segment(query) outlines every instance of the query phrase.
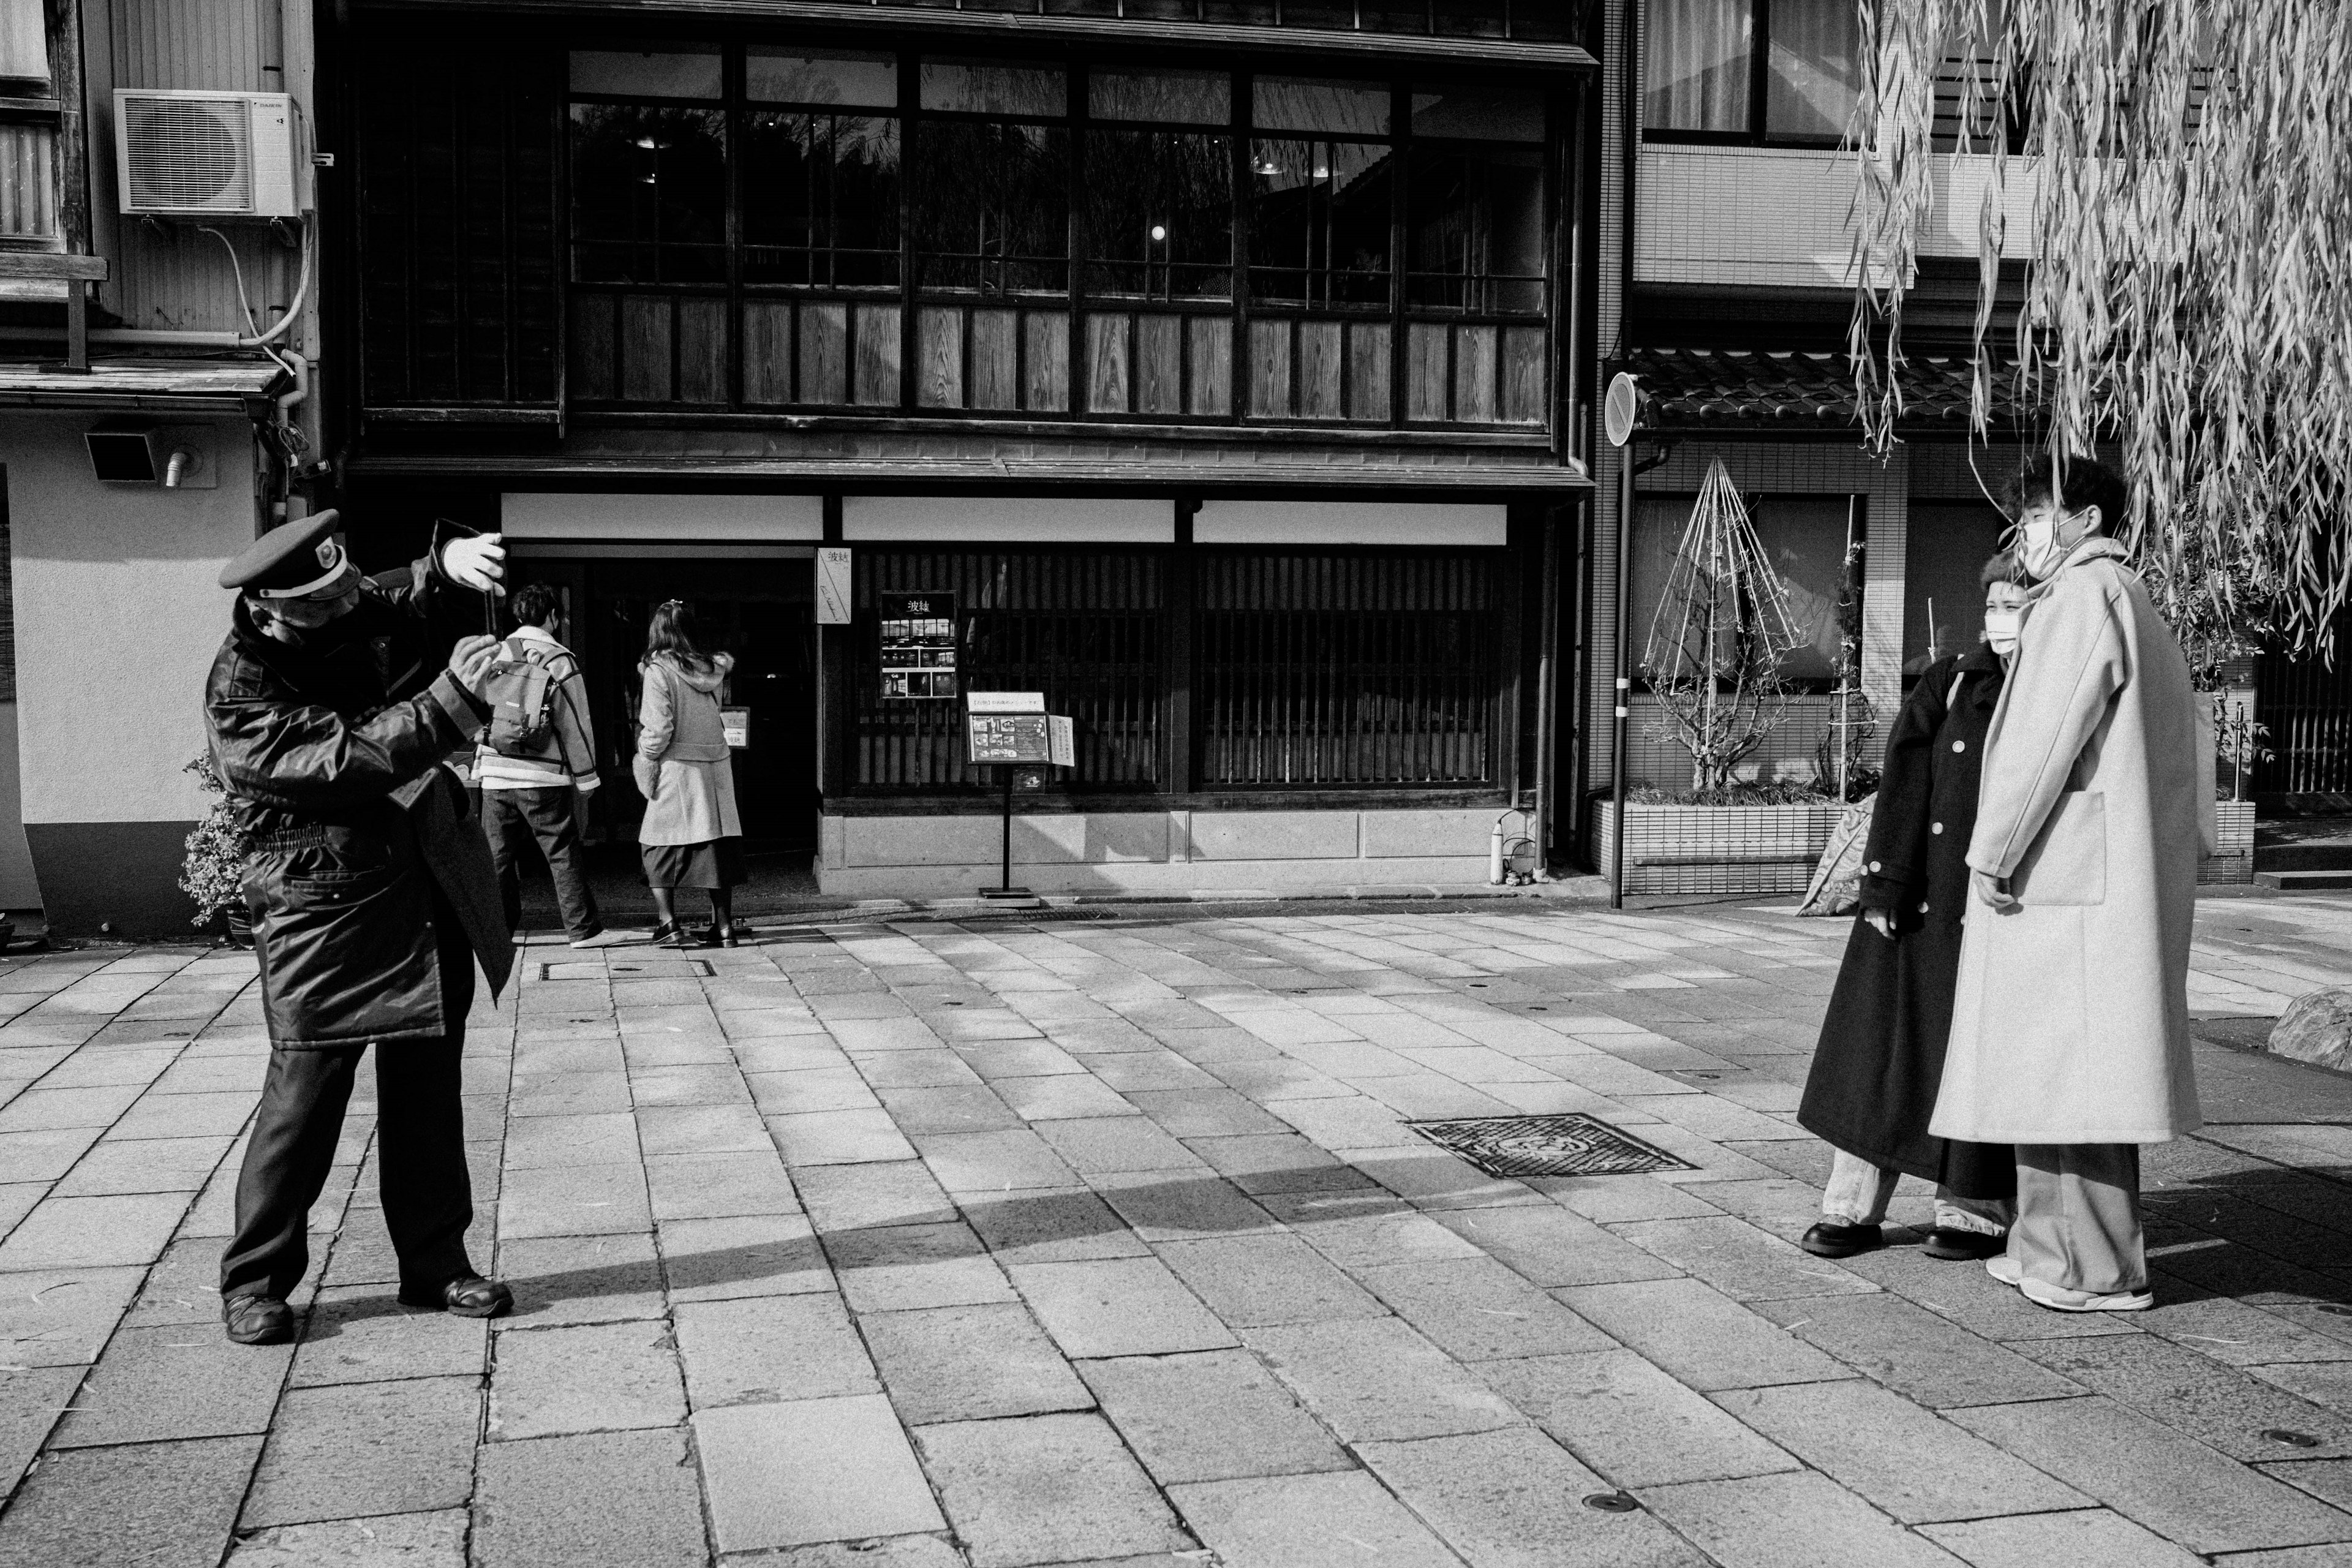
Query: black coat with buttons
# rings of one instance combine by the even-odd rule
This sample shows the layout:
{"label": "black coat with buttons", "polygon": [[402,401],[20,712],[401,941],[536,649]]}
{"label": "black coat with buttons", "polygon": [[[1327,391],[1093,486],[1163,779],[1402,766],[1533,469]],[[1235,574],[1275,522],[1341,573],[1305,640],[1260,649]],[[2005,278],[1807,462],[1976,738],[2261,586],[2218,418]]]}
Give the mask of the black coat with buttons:
{"label": "black coat with buttons", "polygon": [[463,790],[439,760],[478,731],[481,719],[444,666],[466,607],[478,615],[479,599],[442,581],[426,561],[365,583],[360,603],[323,636],[296,646],[265,635],[240,603],[205,683],[205,713],[213,759],[249,836],[245,889],[254,925],[267,1025],[273,1047],[300,1048],[444,1037],[464,1023],[450,1016],[471,989],[443,968],[478,957],[495,992],[510,972],[511,946],[486,843],[466,807]]}
{"label": "black coat with buttons", "polygon": [[1906,700],[1889,731],[1885,770],[1874,811],[1860,897],[1864,909],[1892,911],[1895,933],[1891,940],[1857,917],[1823,1026],[1800,1110],[1800,1123],[1836,1147],[1877,1164],[1945,1184],[1963,1197],[2002,1198],[2014,1193],[2013,1153],[2008,1146],[1947,1142],[1927,1132],[1940,1085],[1970,881],[1966,856],[1974,825],[1981,752],[2003,682],[2002,666],[1988,647],[1931,663]]}

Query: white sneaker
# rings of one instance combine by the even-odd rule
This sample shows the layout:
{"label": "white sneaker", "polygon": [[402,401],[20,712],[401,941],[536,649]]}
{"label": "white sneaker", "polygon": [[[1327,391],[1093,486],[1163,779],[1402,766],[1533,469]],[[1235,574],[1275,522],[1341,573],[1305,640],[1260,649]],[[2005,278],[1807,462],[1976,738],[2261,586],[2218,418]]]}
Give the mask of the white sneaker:
{"label": "white sneaker", "polygon": [[2013,1288],[2021,1287],[2023,1277],[2021,1265],[2012,1258],[2005,1253],[1995,1255],[1985,1259],[1985,1268],[1988,1274],[2000,1282]]}
{"label": "white sneaker", "polygon": [[2027,1299],[2048,1309],[2068,1312],[2131,1311],[2147,1310],[2155,1305],[2152,1293],[2147,1291],[2100,1294],[2071,1289],[2026,1276],[2019,1281],[2019,1288]]}

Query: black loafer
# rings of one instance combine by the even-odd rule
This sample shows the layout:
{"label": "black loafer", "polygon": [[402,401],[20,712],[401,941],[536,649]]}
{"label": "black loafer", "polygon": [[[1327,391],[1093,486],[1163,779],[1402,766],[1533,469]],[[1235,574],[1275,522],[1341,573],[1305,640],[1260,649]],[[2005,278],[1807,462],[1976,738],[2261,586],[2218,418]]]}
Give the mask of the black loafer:
{"label": "black loafer", "polygon": [[1927,1256],[1942,1260],[1980,1260],[2006,1252],[2006,1234],[1991,1234],[1953,1227],[1935,1226],[1927,1231],[1923,1251]]}
{"label": "black loafer", "polygon": [[291,1341],[294,1334],[294,1317],[286,1300],[257,1294],[240,1294],[222,1299],[223,1317],[227,1339],[240,1344],[258,1346],[282,1344]]}
{"label": "black loafer", "polygon": [[1882,1248],[1885,1245],[1881,1227],[1876,1225],[1845,1225],[1823,1221],[1813,1225],[1801,1239],[1800,1246],[1807,1252],[1822,1258],[1840,1258]]}
{"label": "black loafer", "polygon": [[468,1273],[457,1276],[438,1287],[402,1288],[397,1298],[402,1304],[413,1307],[445,1310],[455,1316],[481,1319],[500,1316],[512,1310],[512,1293],[505,1284]]}

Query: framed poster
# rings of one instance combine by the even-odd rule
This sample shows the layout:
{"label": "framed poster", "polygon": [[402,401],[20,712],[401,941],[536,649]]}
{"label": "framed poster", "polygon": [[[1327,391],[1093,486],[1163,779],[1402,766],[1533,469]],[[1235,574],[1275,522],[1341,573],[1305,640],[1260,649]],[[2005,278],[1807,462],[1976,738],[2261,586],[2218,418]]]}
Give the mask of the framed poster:
{"label": "framed poster", "polygon": [[878,595],[880,696],[887,700],[953,700],[959,693],[956,595],[950,592]]}

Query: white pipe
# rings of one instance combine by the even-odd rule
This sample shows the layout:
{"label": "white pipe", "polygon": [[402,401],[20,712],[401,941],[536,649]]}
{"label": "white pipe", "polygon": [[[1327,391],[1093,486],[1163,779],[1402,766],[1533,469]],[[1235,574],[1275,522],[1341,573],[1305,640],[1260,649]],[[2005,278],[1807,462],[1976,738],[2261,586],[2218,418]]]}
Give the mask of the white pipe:
{"label": "white pipe", "polygon": [[[87,335],[89,342],[128,347],[171,347],[227,349],[266,348],[285,333],[299,317],[312,278],[312,254],[306,223],[302,250],[302,268],[297,292],[278,324],[258,335],[223,331],[114,328],[90,328]],[[66,332],[34,327],[0,325],[0,340],[52,342],[63,340]]]}
{"label": "white pipe", "polygon": [[162,481],[163,487],[168,489],[175,489],[181,487],[187,471],[194,462],[194,454],[184,447],[171,452]]}
{"label": "white pipe", "polygon": [[294,377],[294,386],[277,400],[279,422],[289,426],[293,422],[292,410],[307,400],[310,395],[311,361],[301,352],[289,349],[265,349],[267,353],[285,364]]}

